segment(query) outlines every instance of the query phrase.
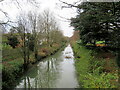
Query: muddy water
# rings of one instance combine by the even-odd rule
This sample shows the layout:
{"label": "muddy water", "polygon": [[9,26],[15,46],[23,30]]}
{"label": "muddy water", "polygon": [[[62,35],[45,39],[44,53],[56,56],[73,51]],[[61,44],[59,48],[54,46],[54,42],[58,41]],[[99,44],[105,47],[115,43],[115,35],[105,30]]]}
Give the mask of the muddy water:
{"label": "muddy water", "polygon": [[77,88],[78,86],[78,84],[75,72],[74,62],[74,58],[72,49],[70,45],[69,45],[62,51],[60,51],[57,53],[56,54],[44,59],[35,65],[26,72],[20,79],[17,86],[15,87],[18,88]]}

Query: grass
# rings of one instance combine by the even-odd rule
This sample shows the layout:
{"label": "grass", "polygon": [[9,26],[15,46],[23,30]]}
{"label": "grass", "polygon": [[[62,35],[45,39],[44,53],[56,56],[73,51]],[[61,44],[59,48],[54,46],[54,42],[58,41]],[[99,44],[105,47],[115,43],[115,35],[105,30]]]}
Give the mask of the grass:
{"label": "grass", "polygon": [[75,43],[73,44],[72,45],[75,56],[75,65],[78,78],[79,83],[81,87],[86,88],[117,88],[117,83],[118,77],[117,72],[111,73],[113,72],[106,72],[105,69],[106,71],[105,67],[106,63],[105,65],[106,60],[103,58],[98,58],[94,56],[94,53],[92,56],[93,50],[87,49],[83,46],[78,45],[80,44]]}
{"label": "grass", "polygon": [[7,62],[12,61],[18,59],[16,58],[21,58],[22,57],[22,53],[19,51],[22,49],[18,48],[15,48],[17,49],[3,49],[2,52],[2,58],[3,56],[2,61],[4,62],[5,61],[9,61]]}
{"label": "grass", "polygon": [[[89,53],[86,49],[82,48],[77,44],[75,44],[72,46],[73,48],[76,59],[75,57],[75,65],[77,72],[77,76],[80,76],[78,78],[79,82],[83,81],[83,76],[87,74],[89,65],[89,58],[85,58],[87,57],[91,57],[89,54]],[[79,57],[81,58],[76,58]]]}

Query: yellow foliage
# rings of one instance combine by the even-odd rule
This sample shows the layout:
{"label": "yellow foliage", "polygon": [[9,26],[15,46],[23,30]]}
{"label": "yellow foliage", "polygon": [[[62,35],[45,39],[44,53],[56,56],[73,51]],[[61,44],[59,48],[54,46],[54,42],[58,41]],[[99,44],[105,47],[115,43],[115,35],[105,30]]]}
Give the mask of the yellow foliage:
{"label": "yellow foliage", "polygon": [[98,46],[102,47],[103,46],[107,46],[104,44],[96,44],[96,46]]}

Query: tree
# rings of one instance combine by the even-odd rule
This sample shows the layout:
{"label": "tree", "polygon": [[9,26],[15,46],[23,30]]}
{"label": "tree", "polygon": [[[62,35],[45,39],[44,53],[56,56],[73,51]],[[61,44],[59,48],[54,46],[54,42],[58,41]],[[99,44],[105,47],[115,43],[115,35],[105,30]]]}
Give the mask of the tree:
{"label": "tree", "polygon": [[108,3],[104,2],[102,3],[92,2],[85,2],[77,6],[78,15],[76,17],[71,19],[71,24],[75,29],[76,30],[80,30],[80,36],[82,40],[85,44],[92,41],[93,39],[93,41],[100,40],[104,40],[106,44],[114,49],[116,49],[117,53],[117,61],[119,68],[120,66],[120,2],[106,2]]}
{"label": "tree", "polygon": [[38,14],[29,12],[28,15],[29,20],[31,29],[31,33],[34,40],[33,42],[34,48],[33,46],[34,51],[34,55],[37,60],[38,52],[38,37],[37,24],[37,15]]}
{"label": "tree", "polygon": [[64,37],[62,32],[60,30],[54,29],[56,30],[52,30],[50,33],[50,41],[52,46],[53,43],[57,43],[58,44],[63,42],[61,41],[64,41],[63,37]]}
{"label": "tree", "polygon": [[[89,2],[85,2],[79,5],[78,6],[78,16],[77,14],[76,18],[72,18],[71,21],[71,25],[75,27],[75,30],[80,30],[80,32],[81,38],[84,43],[94,43],[98,40],[104,40],[107,42],[105,43],[112,41],[113,39],[113,35],[118,29],[119,26],[118,15],[114,16],[114,14],[113,3],[111,2],[107,3],[103,2],[105,3]],[[119,3],[116,3],[116,5],[119,5]],[[118,13],[118,12],[119,11],[115,12]]]}
{"label": "tree", "polygon": [[52,14],[49,10],[45,10],[43,13],[43,15],[42,15],[44,19],[43,21],[44,29],[44,34],[46,38],[49,48],[50,46],[50,31],[53,30],[53,24],[54,26],[53,22],[54,24],[54,18]]}
{"label": "tree", "polygon": [[29,63],[30,52],[29,48],[30,40],[30,36],[29,35],[30,31],[28,27],[29,23],[30,22],[26,19],[28,18],[27,15],[23,14],[22,13],[18,19],[18,26],[17,31],[19,34],[23,43],[22,47],[21,48],[23,54],[24,64],[24,69],[26,69]]}

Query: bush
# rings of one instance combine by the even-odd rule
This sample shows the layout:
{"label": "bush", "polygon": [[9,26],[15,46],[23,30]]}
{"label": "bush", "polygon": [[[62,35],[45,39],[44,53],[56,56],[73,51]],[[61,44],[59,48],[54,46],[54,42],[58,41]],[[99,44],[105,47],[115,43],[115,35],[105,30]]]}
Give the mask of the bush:
{"label": "bush", "polygon": [[[16,77],[17,78],[20,74],[21,72],[22,74],[23,68],[22,70],[23,66],[23,60],[15,60],[13,61],[8,62],[5,64],[3,64],[2,71],[2,88],[11,88],[11,85],[14,84],[15,84]],[[19,75],[18,76],[18,74],[19,74]],[[14,82],[14,83],[13,84],[13,82]]]}
{"label": "bush", "polygon": [[14,49],[19,43],[19,42],[16,36],[12,36],[8,37],[8,44],[12,46]]}
{"label": "bush", "polygon": [[6,44],[7,43],[2,43],[4,44],[0,44],[3,50],[12,49],[12,47],[11,46]]}

